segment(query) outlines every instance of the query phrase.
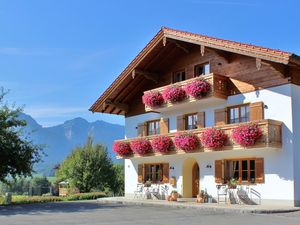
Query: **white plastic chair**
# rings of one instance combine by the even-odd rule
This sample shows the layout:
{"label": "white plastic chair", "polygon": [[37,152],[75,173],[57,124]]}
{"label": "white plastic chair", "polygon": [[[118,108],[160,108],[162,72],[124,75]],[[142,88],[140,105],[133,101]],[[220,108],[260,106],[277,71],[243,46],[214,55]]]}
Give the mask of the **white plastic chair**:
{"label": "white plastic chair", "polygon": [[143,184],[137,184],[137,188],[134,192],[134,198],[139,198],[143,197]]}

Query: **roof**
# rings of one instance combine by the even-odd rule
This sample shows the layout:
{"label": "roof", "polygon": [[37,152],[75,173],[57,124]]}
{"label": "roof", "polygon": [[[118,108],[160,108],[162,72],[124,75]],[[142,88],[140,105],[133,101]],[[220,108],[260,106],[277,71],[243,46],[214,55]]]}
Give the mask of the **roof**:
{"label": "roof", "polygon": [[203,46],[216,49],[234,53],[248,56],[258,58],[264,60],[286,65],[292,62],[299,64],[299,56],[289,52],[248,44],[227,40],[222,39],[194,33],[163,27],[160,30],[152,39],[132,61],[105,91],[90,108],[89,110],[93,112],[104,112],[103,107],[105,100],[109,99],[110,94],[114,92],[115,90],[124,80],[130,76],[132,72],[152,49],[165,38],[167,38]]}

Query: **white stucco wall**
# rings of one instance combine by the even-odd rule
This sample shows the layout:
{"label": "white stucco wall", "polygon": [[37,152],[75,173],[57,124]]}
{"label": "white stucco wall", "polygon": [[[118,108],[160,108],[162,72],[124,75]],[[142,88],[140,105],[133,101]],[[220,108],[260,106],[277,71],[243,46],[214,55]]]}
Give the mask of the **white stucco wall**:
{"label": "white stucco wall", "polygon": [[[283,122],[283,148],[278,150],[262,149],[258,149],[246,151],[240,150],[219,152],[199,153],[193,153],[181,155],[173,155],[157,157],[144,157],[125,160],[125,193],[130,194],[136,189],[137,179],[137,165],[141,163],[160,162],[169,162],[170,166],[174,166],[174,170],[170,170],[170,176],[176,176],[177,180],[177,189],[181,193],[182,183],[182,165],[184,160],[189,157],[195,158],[198,162],[200,169],[200,189],[206,189],[211,195],[216,196],[216,185],[214,181],[214,160],[233,157],[264,157],[265,175],[265,183],[257,185],[254,188],[261,193],[263,199],[275,199],[294,200],[294,180],[293,176],[294,166],[293,137],[292,133],[293,127],[292,115],[300,112],[300,108],[299,104],[294,107],[292,113],[292,101],[291,94],[296,92],[294,101],[298,100],[299,103],[300,95],[300,88],[289,84],[253,92],[231,96],[225,101],[219,101],[216,103],[212,102],[208,104],[195,106],[192,108],[184,108],[174,111],[169,111],[160,115],[155,113],[148,113],[141,115],[130,117],[125,119],[126,129],[126,137],[136,137],[137,133],[136,127],[139,123],[156,118],[165,117],[169,117],[170,132],[176,132],[176,116],[186,113],[201,111],[205,111],[206,123],[206,127],[214,126],[214,110],[237,104],[263,101],[266,106],[265,111],[265,119],[271,119],[278,120]],[[213,168],[206,168],[206,165],[211,165]],[[300,185],[300,174],[297,178]],[[300,147],[300,139],[296,144]],[[297,163],[300,163],[299,154]],[[297,194],[299,200],[300,193]]]}

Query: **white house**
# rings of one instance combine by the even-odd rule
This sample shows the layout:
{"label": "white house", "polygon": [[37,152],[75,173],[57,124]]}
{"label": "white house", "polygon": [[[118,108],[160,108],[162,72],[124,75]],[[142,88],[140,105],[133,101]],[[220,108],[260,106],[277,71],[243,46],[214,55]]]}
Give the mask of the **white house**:
{"label": "white house", "polygon": [[[206,190],[209,195],[217,197],[217,185],[227,184],[231,178],[235,178],[240,185],[260,193],[263,203],[268,201],[276,203],[300,206],[300,65],[300,59],[297,55],[282,51],[185,32],[163,27],[115,80],[92,106],[91,111],[125,116],[125,139],[117,142],[130,143],[139,138],[151,141],[160,135],[167,137],[174,143],[175,136],[181,133],[197,136],[199,142],[196,149],[186,152],[175,144],[165,154],[153,150],[144,154],[118,155],[125,160],[125,195],[132,198],[138,185],[149,181],[153,184],[157,183],[167,185],[170,190],[176,189],[183,198],[195,197],[202,190]],[[209,86],[209,90],[200,98],[195,98],[186,93],[184,100],[172,103],[164,98],[165,102],[155,106],[143,105],[142,98],[143,94],[163,93],[166,88],[176,86],[185,89],[186,85],[196,80],[205,81]],[[252,144],[241,144],[232,137],[233,129],[247,125],[256,125],[262,133]],[[216,148],[206,146],[202,138],[203,134],[210,126],[226,135],[227,139],[223,145]]]}

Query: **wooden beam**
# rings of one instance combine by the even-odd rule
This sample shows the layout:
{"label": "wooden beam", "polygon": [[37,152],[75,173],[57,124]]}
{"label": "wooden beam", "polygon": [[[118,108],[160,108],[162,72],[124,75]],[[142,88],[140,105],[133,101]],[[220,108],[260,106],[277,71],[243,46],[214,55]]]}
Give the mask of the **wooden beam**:
{"label": "wooden beam", "polygon": [[204,45],[200,45],[200,50],[201,56],[204,56],[205,50],[205,46]]}
{"label": "wooden beam", "polygon": [[177,41],[173,39],[168,39],[168,42],[174,43],[177,47],[181,49],[186,53],[188,54],[190,52],[186,46],[184,44],[180,43]]}
{"label": "wooden beam", "polygon": [[137,75],[141,75],[145,77],[145,78],[154,82],[157,83],[159,82],[159,78],[158,80],[159,75],[158,74],[146,71],[138,70],[140,69],[135,69],[134,72]]}
{"label": "wooden beam", "polygon": [[282,78],[290,77],[291,76],[290,71],[287,65],[271,62],[263,60],[262,61],[261,63],[266,65],[270,66],[271,69],[277,72],[279,72]]}
{"label": "wooden beam", "polygon": [[257,70],[260,70],[261,68],[261,59],[260,58],[256,58],[256,66]]}
{"label": "wooden beam", "polygon": [[125,112],[128,112],[129,108],[129,107],[128,105],[124,103],[114,102],[112,100],[108,99],[106,100],[105,101],[104,105],[109,105],[117,108]]}
{"label": "wooden beam", "polygon": [[167,40],[167,39],[164,35],[163,40],[163,45],[165,48]]}

